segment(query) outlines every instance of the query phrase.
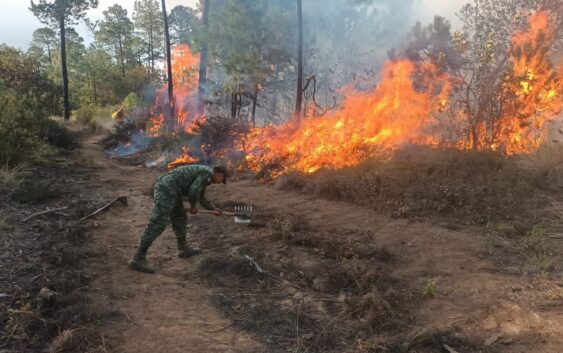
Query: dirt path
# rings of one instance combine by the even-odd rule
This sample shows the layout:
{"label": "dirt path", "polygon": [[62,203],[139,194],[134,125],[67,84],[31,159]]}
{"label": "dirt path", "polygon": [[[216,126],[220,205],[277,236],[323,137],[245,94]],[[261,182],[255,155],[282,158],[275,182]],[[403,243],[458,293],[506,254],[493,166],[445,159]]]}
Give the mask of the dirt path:
{"label": "dirt path", "polygon": [[188,260],[176,259],[174,237],[168,228],[149,252],[149,259],[158,269],[156,276],[131,272],[126,265],[133,252],[152,205],[146,192],[157,175],[155,171],[124,165],[108,159],[91,138],[83,144],[81,159],[96,166],[96,177],[108,186],[99,196],[107,199],[125,194],[129,197],[129,207],[118,206],[90,221],[92,246],[104,255],[90,261],[90,266],[98,275],[91,287],[91,298],[98,305],[116,312],[119,319],[104,324],[102,330],[112,352],[322,352],[378,352],[385,348],[392,351],[441,352],[445,343],[459,352],[563,352],[563,288],[557,278],[527,275],[525,255],[506,240],[488,235],[479,229],[451,229],[423,220],[394,220],[350,204],[321,200],[244,181],[210,188],[208,197],[227,207],[242,202],[254,205],[258,210],[253,227],[242,227],[225,218],[191,217],[189,224],[190,240],[205,251],[201,257]]}
{"label": "dirt path", "polygon": [[[95,229],[91,232],[96,247],[105,254],[95,266],[100,277],[93,286],[95,293],[92,298],[106,309],[113,308],[125,318],[115,327],[105,327],[105,334],[114,352],[220,352],[251,351],[256,344],[247,336],[225,327],[231,323],[209,302],[209,289],[202,285],[185,280],[184,276],[190,266],[189,262],[175,258],[175,244],[171,231],[167,230],[151,250],[151,261],[161,270],[155,275],[140,274],[127,269],[127,263],[134,251],[140,234],[144,228],[152,201],[146,193],[158,173],[142,168],[125,166],[108,159],[96,144],[96,137],[84,142],[83,156],[98,167],[95,177],[105,182],[108,188],[102,193],[108,198],[123,194],[128,196],[128,208],[122,208],[118,206],[91,222]],[[209,332],[221,330],[213,335]]]}

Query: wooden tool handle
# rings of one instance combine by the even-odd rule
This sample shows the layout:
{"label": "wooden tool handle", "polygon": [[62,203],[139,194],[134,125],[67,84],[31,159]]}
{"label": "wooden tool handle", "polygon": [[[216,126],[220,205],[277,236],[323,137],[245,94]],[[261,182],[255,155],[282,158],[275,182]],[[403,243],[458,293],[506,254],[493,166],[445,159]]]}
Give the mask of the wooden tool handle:
{"label": "wooden tool handle", "polygon": [[[198,213],[203,214],[215,214],[215,211],[211,210],[199,210],[198,208]],[[236,214],[232,212],[223,211],[222,214],[222,215],[229,216],[233,216]],[[185,209],[185,211],[189,212],[189,209]]]}

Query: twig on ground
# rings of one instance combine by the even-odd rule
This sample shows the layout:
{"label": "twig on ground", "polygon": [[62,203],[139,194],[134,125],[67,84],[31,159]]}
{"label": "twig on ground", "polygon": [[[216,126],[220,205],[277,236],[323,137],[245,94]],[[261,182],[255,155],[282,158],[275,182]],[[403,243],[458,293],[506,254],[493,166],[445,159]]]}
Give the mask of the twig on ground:
{"label": "twig on ground", "polygon": [[31,282],[33,282],[44,276],[45,276],[45,272],[43,272],[33,277],[30,281]]}
{"label": "twig on ground", "polygon": [[23,219],[23,222],[26,222],[31,219],[37,216],[50,213],[64,210],[68,209],[68,205],[63,207],[51,209],[46,210],[35,213]]}
{"label": "twig on ground", "polygon": [[442,345],[444,349],[450,353],[459,353],[459,352],[450,346],[444,343],[443,345]]}
{"label": "twig on ground", "polygon": [[259,273],[268,273],[264,270],[263,270],[261,266],[251,257],[247,255],[243,255],[243,257],[249,261],[252,266],[254,266]]}

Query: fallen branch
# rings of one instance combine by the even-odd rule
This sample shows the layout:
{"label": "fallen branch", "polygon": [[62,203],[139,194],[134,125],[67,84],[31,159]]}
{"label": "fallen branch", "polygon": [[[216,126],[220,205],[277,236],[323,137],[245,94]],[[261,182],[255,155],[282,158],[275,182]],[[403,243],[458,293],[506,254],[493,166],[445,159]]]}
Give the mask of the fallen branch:
{"label": "fallen branch", "polygon": [[127,206],[128,202],[127,201],[127,196],[121,196],[108,203],[102,207],[93,212],[88,215],[83,217],[76,222],[78,223],[91,217],[96,215],[101,212],[107,209],[117,202],[119,202],[126,206]]}
{"label": "fallen branch", "polygon": [[42,277],[45,276],[45,272],[43,272],[33,277],[30,281],[31,282],[33,282]]}
{"label": "fallen branch", "polygon": [[450,353],[459,353],[459,352],[450,346],[444,343],[443,345],[442,345],[444,349]]}
{"label": "fallen branch", "polygon": [[266,271],[261,268],[255,260],[251,257],[247,255],[243,255],[243,257],[249,261],[252,266],[254,266],[259,273],[266,273]]}
{"label": "fallen branch", "polygon": [[31,215],[23,219],[23,222],[26,222],[31,219],[37,216],[50,213],[64,210],[68,209],[68,205],[64,207],[56,208],[38,212]]}

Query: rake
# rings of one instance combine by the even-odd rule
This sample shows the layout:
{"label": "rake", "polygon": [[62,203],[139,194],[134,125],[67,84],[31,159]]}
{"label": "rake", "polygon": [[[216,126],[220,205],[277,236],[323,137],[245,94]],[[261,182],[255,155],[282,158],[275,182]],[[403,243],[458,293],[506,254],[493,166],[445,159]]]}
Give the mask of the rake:
{"label": "rake", "polygon": [[[234,222],[240,224],[250,224],[252,219],[253,206],[245,205],[244,205],[234,207],[234,212],[223,211],[221,216],[234,216]],[[198,210],[198,214],[215,214],[215,211],[209,210]]]}

